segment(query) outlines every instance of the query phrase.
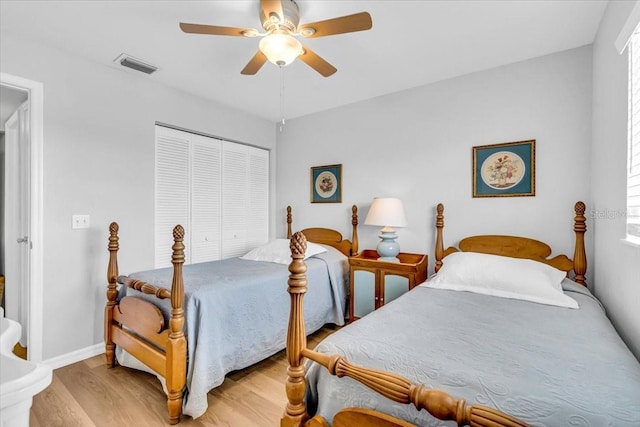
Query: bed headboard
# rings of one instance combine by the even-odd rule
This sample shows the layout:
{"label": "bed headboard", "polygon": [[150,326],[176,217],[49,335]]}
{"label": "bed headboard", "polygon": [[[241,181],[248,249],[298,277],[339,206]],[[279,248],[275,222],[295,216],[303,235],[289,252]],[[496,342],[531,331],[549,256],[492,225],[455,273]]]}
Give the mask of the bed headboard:
{"label": "bed headboard", "polygon": [[439,270],[443,264],[443,260],[447,255],[458,251],[483,253],[535,260],[552,266],[569,274],[573,269],[574,275],[573,281],[586,286],[585,276],[587,265],[584,237],[586,230],[585,204],[579,200],[574,207],[575,214],[574,221],[575,244],[573,260],[565,255],[559,255],[549,259],[552,251],[550,246],[540,241],[524,237],[500,235],[485,235],[473,236],[462,239],[458,244],[458,248],[450,247],[445,250],[443,245],[444,207],[442,203],[437,205],[436,225],[435,272]]}
{"label": "bed headboard", "polygon": [[[358,236],[357,231],[358,221],[357,206],[353,204],[351,217],[352,223],[352,240],[343,239],[342,234],[335,230],[321,227],[307,228],[300,231],[305,235],[307,241],[316,243],[329,245],[337,249],[347,256],[357,255],[358,251]],[[291,240],[292,234],[292,210],[291,206],[287,206],[287,238]]]}

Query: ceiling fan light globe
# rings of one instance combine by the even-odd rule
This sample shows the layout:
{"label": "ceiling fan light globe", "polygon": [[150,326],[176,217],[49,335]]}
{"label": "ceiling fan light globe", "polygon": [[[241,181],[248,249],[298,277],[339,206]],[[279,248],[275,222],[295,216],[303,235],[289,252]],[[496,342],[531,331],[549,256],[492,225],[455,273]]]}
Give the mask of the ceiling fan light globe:
{"label": "ceiling fan light globe", "polygon": [[303,51],[302,44],[294,37],[288,34],[279,33],[275,33],[266,36],[260,40],[259,47],[260,51],[265,55],[270,62],[281,67],[289,64],[295,60]]}

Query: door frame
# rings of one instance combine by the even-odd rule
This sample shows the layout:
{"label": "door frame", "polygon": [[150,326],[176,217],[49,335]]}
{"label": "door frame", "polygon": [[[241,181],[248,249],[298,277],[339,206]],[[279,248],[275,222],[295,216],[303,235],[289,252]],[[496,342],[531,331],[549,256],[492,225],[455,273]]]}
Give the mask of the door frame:
{"label": "door frame", "polygon": [[28,360],[36,362],[41,362],[43,358],[43,253],[43,221],[43,128],[43,83],[0,72],[0,84],[9,87],[28,92],[28,99],[30,114],[30,222],[29,226],[31,247],[29,265],[30,278],[29,289],[29,320],[28,343]]}

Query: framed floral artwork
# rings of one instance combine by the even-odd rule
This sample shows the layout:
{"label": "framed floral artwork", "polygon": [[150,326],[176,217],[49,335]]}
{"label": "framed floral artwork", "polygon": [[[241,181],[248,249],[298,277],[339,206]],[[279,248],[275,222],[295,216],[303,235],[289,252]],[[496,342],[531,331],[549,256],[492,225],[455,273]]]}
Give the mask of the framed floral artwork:
{"label": "framed floral artwork", "polygon": [[311,203],[341,203],[342,184],[341,173],[342,165],[340,164],[332,165],[311,167]]}
{"label": "framed floral artwork", "polygon": [[535,140],[522,141],[473,147],[473,197],[502,197],[525,196],[535,196]]}

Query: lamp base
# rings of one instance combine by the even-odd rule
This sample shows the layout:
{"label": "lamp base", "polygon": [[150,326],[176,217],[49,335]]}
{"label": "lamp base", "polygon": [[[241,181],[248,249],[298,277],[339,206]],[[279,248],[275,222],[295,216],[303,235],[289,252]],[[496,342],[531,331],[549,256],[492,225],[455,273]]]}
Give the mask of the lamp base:
{"label": "lamp base", "polygon": [[390,262],[399,262],[397,256],[400,252],[400,248],[398,243],[394,240],[398,237],[397,236],[394,229],[388,230],[383,229],[378,236],[382,239],[377,246],[377,251],[380,256],[378,260]]}

